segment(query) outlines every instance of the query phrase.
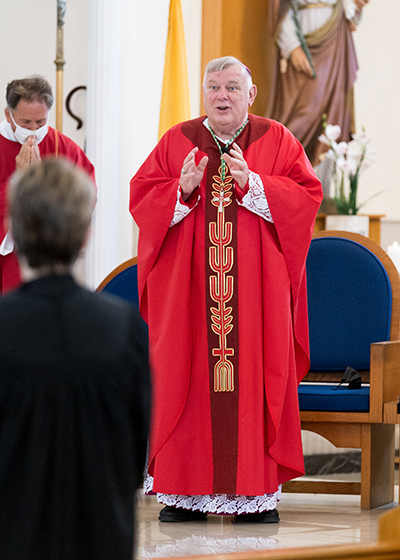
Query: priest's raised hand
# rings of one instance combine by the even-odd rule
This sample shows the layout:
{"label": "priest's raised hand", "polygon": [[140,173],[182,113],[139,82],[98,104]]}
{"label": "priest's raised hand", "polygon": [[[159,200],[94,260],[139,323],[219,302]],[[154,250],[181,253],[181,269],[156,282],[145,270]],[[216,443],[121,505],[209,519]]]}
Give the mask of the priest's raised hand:
{"label": "priest's raised hand", "polygon": [[243,156],[243,152],[236,142],[234,142],[231,149],[229,150],[229,154],[225,153],[223,157],[225,161],[228,165],[230,173],[233,178],[242,190],[248,182],[249,176],[249,169],[247,165],[246,161]]}
{"label": "priest's raised hand", "polygon": [[198,151],[198,147],[194,147],[189,153],[184,160],[181,171],[180,185],[182,192],[182,197],[184,201],[188,200],[193,191],[199,186],[203,178],[204,172],[209,159],[206,155],[202,158],[197,166],[195,162],[195,155]]}

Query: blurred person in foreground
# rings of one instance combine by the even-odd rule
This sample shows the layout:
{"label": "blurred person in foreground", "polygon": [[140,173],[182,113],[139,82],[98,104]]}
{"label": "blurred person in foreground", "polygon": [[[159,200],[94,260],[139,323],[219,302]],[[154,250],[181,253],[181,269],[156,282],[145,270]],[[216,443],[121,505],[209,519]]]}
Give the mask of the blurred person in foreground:
{"label": "blurred person in foreground", "polygon": [[280,521],[276,506],[280,498],[280,484],[304,473],[301,443],[297,385],[309,368],[309,351],[306,294],[305,261],[322,195],[321,186],[301,145],[281,123],[247,113],[257,93],[249,69],[233,56],[209,61],[203,81],[205,116],[176,125],[166,133],[131,181],[131,212],[140,229],[138,259],[140,303],[142,315],[148,322],[155,392],[146,492],[154,491],[164,506],[159,515],[162,522],[202,520],[210,514],[236,515],[236,520],[267,523]]}
{"label": "blurred person in foreground", "polygon": [[73,167],[67,160],[50,158],[36,163],[13,175],[9,188],[9,217],[24,282],[19,289],[0,298],[0,560],[111,560],[132,560],[134,545],[134,493],[141,481],[145,461],[149,414],[150,391],[146,336],[143,332],[137,312],[128,304],[117,298],[90,292],[77,285],[71,274],[72,265],[87,239],[95,197],[95,187],[87,175]]}
{"label": "blurred person in foreground", "polygon": [[13,80],[6,87],[6,99],[5,120],[0,123],[0,294],[14,288],[20,284],[21,277],[12,237],[7,230],[5,219],[7,213],[6,196],[6,189],[9,178],[15,170],[19,170],[39,161],[43,157],[52,155],[56,157],[63,156],[82,169],[94,180],[94,168],[82,149],[68,137],[49,126],[50,111],[53,104],[53,95],[51,87],[47,80],[39,75],[33,75],[26,78]]}

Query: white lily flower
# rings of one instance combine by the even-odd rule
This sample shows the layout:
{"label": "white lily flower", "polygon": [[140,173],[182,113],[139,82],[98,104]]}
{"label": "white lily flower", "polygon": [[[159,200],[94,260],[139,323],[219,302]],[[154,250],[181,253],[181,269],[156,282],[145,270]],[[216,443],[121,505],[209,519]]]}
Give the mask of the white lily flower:
{"label": "white lily flower", "polygon": [[339,168],[348,176],[352,176],[356,173],[358,162],[356,158],[350,157],[345,158],[342,156],[338,158],[336,163]]}
{"label": "white lily flower", "polygon": [[341,131],[341,129],[339,125],[333,125],[327,124],[325,130],[325,134],[328,139],[328,140],[335,141],[339,138]]}
{"label": "white lily flower", "polygon": [[325,155],[326,158],[335,162],[335,167],[332,176],[334,180],[335,188],[335,199],[338,208],[341,212],[351,214],[357,214],[361,204],[357,204],[357,197],[358,179],[361,173],[371,165],[375,160],[376,151],[370,145],[370,141],[363,129],[361,134],[353,134],[351,142],[337,142],[341,131],[340,126],[326,124],[326,120],[323,121],[325,134],[319,136],[319,140],[330,148]]}
{"label": "white lily flower", "polygon": [[337,155],[331,148],[325,155],[326,158],[331,160],[334,161],[337,159]]}
{"label": "white lily flower", "polygon": [[358,134],[352,134],[352,136],[353,140],[357,141],[362,146],[364,146],[370,142],[370,141],[366,134],[365,130],[362,130],[362,132]]}
{"label": "white lily flower", "polygon": [[341,156],[337,158],[336,163],[337,167],[341,170],[346,172],[347,170],[347,161],[345,157]]}
{"label": "white lily flower", "polygon": [[347,172],[349,176],[353,176],[356,174],[359,162],[360,161],[358,157],[353,157],[349,155],[348,154],[347,161]]}
{"label": "white lily flower", "polygon": [[363,159],[364,154],[363,149],[359,143],[355,141],[351,141],[348,145],[348,152],[347,154],[349,158],[353,158],[359,162]]}
{"label": "white lily flower", "polygon": [[343,155],[347,154],[348,150],[348,144],[345,142],[339,142],[341,143],[337,144],[337,152],[339,155]]}
{"label": "white lily flower", "polygon": [[318,139],[320,142],[325,144],[326,145],[330,145],[330,141],[326,136],[322,134],[322,135],[319,136]]}

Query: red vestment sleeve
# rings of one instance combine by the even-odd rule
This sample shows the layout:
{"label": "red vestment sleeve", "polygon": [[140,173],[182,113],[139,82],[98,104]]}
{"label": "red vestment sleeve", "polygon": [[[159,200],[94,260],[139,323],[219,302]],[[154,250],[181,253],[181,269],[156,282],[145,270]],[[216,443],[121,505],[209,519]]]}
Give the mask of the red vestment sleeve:
{"label": "red vestment sleeve", "polygon": [[[138,171],[131,181],[130,200],[130,211],[140,231],[139,248],[141,255],[141,265],[138,272],[140,308],[142,316],[147,320],[147,314],[145,294],[145,286],[147,278],[156,260],[170,225],[174,212],[179,184],[180,174],[184,158],[194,146],[192,142],[183,136],[179,136],[179,146],[174,135],[180,125],[176,125],[166,133]],[[196,155],[196,162],[200,161],[204,154],[199,151]]]}

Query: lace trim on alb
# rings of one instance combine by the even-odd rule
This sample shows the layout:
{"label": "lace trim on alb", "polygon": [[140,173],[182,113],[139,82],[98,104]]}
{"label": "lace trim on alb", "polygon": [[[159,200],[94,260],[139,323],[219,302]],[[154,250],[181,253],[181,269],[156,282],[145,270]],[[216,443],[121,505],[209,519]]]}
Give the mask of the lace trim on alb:
{"label": "lace trim on alb", "polygon": [[249,190],[243,198],[241,204],[250,211],[258,215],[267,221],[273,223],[273,221],[264,189],[263,183],[259,175],[251,171],[249,173]]}
{"label": "lace trim on alb", "polygon": [[[261,496],[251,496],[222,494],[200,495],[191,496],[157,493],[157,502],[167,505],[194,511],[201,511],[205,513],[225,515],[237,515],[262,512],[275,509],[278,503],[281,499],[281,486],[279,486],[277,492],[265,494]],[[150,475],[146,474],[143,490],[145,494],[151,493],[153,486],[153,479]]]}
{"label": "lace trim on alb", "polygon": [[169,228],[175,225],[185,218],[194,208],[197,205],[200,198],[199,194],[198,199],[194,205],[190,208],[186,205],[182,204],[180,198],[180,185],[177,192],[177,198],[173,217],[170,223]]}

